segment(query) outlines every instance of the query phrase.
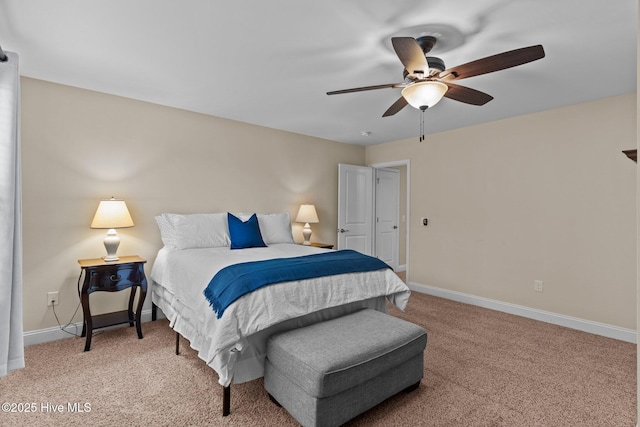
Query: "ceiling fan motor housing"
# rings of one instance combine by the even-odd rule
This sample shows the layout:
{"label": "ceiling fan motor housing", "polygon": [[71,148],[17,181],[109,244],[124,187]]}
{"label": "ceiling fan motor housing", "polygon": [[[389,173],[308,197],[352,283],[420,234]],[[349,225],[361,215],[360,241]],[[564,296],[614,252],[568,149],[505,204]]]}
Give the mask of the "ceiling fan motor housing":
{"label": "ceiling fan motor housing", "polygon": [[[420,78],[421,79],[435,76],[446,69],[444,61],[437,57],[430,57],[426,56],[434,47],[437,42],[437,37],[430,35],[425,35],[415,39],[420,48],[424,54],[429,67],[429,74]],[[404,68],[403,77],[407,82],[415,81],[415,77],[410,75],[414,73],[411,73]]]}
{"label": "ceiling fan motor housing", "polygon": [[[429,67],[429,76],[423,76],[426,77],[432,77],[437,75],[446,69],[444,61],[440,58],[436,57],[426,57]],[[409,76],[410,73],[404,68],[403,75],[403,79],[408,83],[414,80]]]}
{"label": "ceiling fan motor housing", "polygon": [[446,69],[444,61],[440,58],[436,57],[426,57],[430,70],[430,75],[435,74],[433,73],[438,73],[438,74]]}

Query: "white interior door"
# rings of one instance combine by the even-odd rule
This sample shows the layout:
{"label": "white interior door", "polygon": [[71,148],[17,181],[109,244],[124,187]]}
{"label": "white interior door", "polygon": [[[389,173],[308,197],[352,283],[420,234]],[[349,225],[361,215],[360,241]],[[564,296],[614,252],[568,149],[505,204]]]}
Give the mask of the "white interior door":
{"label": "white interior door", "polygon": [[399,182],[399,171],[396,169],[376,169],[375,202],[375,245],[376,249],[375,254],[378,258],[390,265],[395,271],[398,267],[399,221],[399,195],[400,191]]}
{"label": "white interior door", "polygon": [[373,232],[374,228],[373,219],[373,168],[353,165],[339,164],[339,189],[338,212],[338,249],[352,249],[368,255],[373,255]]}

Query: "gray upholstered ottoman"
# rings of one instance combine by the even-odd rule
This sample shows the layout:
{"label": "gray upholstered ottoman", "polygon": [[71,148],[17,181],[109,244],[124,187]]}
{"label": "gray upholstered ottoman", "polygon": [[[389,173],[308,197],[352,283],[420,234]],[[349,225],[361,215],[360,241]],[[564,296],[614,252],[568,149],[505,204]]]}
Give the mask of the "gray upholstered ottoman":
{"label": "gray upholstered ottoman", "polygon": [[341,424],[403,390],[417,387],[423,375],[423,354],[427,339],[426,331],[419,326],[380,312],[366,309],[349,315],[274,335],[268,340],[264,380],[266,390],[275,401],[281,405],[303,426],[332,426]]}

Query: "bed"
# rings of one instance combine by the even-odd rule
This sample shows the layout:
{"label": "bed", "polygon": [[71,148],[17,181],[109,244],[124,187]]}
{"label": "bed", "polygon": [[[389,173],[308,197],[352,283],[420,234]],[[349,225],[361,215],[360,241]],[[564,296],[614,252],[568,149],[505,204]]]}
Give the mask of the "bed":
{"label": "bed", "polygon": [[[386,299],[404,311],[410,292],[403,281],[390,269],[341,274],[284,282],[262,287],[241,297],[227,307],[220,319],[204,295],[204,290],[217,272],[228,266],[244,262],[296,257],[327,252],[331,250],[300,245],[293,242],[288,214],[261,214],[248,217],[256,219],[264,245],[252,245],[231,249],[237,240],[225,214],[166,215],[156,216],[164,246],[158,253],[151,272],[151,292],[153,304],[161,309],[174,330],[188,340],[203,361],[217,372],[220,384],[224,390],[223,415],[229,412],[229,384],[246,382],[263,376],[267,339],[272,333],[303,326],[344,315],[365,308],[387,312]],[[238,218],[244,223],[248,215],[239,214]]]}

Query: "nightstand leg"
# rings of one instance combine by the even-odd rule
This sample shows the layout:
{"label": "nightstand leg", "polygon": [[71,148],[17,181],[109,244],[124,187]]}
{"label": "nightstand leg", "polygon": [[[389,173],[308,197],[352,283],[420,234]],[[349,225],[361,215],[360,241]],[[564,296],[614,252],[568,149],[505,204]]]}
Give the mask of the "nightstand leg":
{"label": "nightstand leg", "polygon": [[85,349],[84,350],[85,352],[90,350],[93,326],[92,325],[92,317],[90,312],[89,301],[89,294],[83,292],[81,297],[81,301],[83,309],[84,319],[83,331],[86,335]]}
{"label": "nightstand leg", "polygon": [[143,338],[141,327],[141,314],[144,301],[146,297],[147,287],[147,282],[145,277],[141,282],[140,289],[140,293],[138,301],[137,309],[136,314],[136,326],[139,340]]}
{"label": "nightstand leg", "polygon": [[135,298],[136,290],[137,286],[131,286],[128,310],[129,326],[132,327],[134,326],[133,304]]}

